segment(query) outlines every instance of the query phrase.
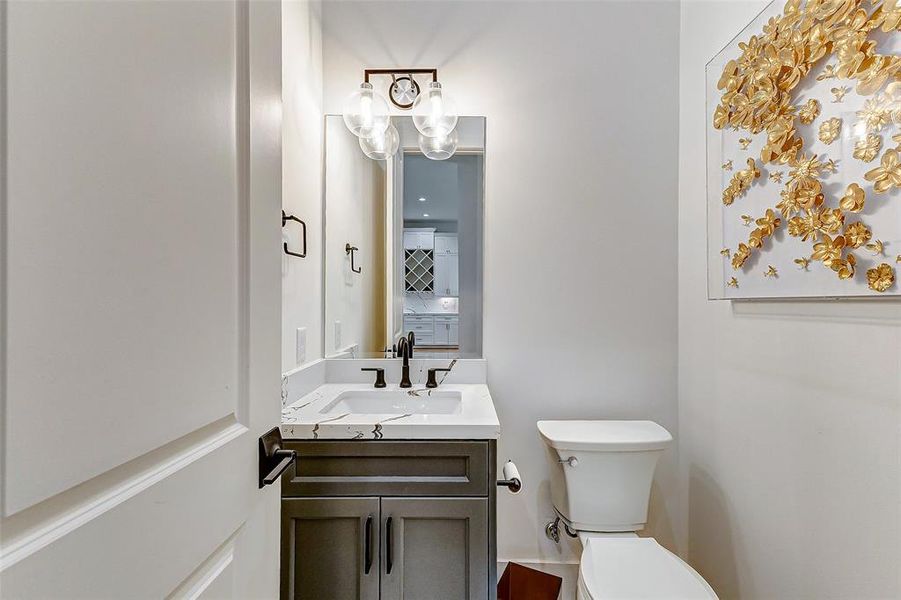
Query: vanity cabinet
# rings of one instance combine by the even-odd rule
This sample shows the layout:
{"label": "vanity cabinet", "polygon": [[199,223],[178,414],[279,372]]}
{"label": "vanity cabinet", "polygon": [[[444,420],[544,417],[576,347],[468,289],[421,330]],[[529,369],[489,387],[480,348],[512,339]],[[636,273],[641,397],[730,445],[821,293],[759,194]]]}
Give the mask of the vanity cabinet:
{"label": "vanity cabinet", "polygon": [[380,594],[379,555],[380,499],[376,497],[358,498],[295,498],[283,500],[281,522],[282,565],[281,580],[282,597],[303,600],[320,600],[324,598],[351,598],[363,600],[379,600]]}
{"label": "vanity cabinet", "polygon": [[[460,441],[402,441],[388,440],[350,441],[288,440],[284,447],[296,450],[298,457],[282,478],[282,526],[281,599],[328,598],[332,600],[381,599],[492,600],[496,598],[496,443],[492,440]],[[377,424],[369,434],[378,435]]]}
{"label": "vanity cabinet", "polygon": [[381,578],[381,600],[427,599],[432,600],[452,600],[485,598],[488,585],[488,498],[382,498],[382,527],[386,541],[391,540],[390,552],[386,545]]}

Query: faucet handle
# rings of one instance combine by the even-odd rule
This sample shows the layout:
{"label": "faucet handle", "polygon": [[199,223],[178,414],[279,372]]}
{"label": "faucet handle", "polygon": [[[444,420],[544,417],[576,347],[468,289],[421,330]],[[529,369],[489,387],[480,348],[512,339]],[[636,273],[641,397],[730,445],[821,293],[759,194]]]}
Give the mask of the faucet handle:
{"label": "faucet handle", "polygon": [[452,370],[449,368],[429,368],[428,371],[428,377],[426,385],[426,388],[438,388],[438,383],[436,379],[436,372],[448,372]]}
{"label": "faucet handle", "polygon": [[366,372],[376,372],[376,379],[374,385],[375,388],[386,388],[385,373],[384,368],[361,368],[361,371]]}

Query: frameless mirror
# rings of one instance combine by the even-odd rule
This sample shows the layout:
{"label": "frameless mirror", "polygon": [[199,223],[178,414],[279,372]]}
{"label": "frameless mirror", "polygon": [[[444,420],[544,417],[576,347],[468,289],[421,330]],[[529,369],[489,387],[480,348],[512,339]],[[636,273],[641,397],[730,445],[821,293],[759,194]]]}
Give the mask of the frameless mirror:
{"label": "frameless mirror", "polygon": [[482,354],[482,300],[485,128],[485,117],[460,117],[456,128],[457,148],[447,159],[447,148],[422,143],[410,117],[391,117],[400,139],[398,152],[385,160],[373,160],[364,152],[373,150],[347,129],[340,115],[328,115],[325,122],[324,277],[324,347],[326,357],[392,357],[392,349],[399,337],[414,333],[416,357],[479,358]]}

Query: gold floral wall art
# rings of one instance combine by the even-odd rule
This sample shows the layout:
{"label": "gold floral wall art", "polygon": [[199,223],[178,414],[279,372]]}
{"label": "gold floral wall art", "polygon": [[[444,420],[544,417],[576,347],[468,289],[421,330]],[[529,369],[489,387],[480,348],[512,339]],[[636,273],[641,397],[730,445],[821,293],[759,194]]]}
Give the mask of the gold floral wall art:
{"label": "gold floral wall art", "polygon": [[786,3],[773,2],[707,65],[708,294],[711,299],[785,297],[901,296],[901,284],[897,281],[901,248],[901,0],[790,0]]}

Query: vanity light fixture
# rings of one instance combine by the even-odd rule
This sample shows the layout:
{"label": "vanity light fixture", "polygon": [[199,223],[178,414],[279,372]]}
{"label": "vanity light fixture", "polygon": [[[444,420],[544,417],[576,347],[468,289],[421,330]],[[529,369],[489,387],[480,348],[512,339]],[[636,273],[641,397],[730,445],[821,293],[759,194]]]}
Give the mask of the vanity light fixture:
{"label": "vanity light fixture", "polygon": [[[388,104],[384,97],[374,89],[369,79],[373,76],[390,76],[392,80],[388,90],[391,103],[400,110],[412,110],[412,120],[419,134],[419,146],[425,156],[433,160],[444,160],[453,156],[457,146],[457,135],[455,129],[459,117],[454,101],[447,96],[438,80],[438,69],[420,68],[391,68],[387,69],[364,69],[364,79],[359,89],[349,96],[344,104],[343,119],[349,130],[360,138],[360,145],[365,154],[375,160],[385,160],[393,156],[399,146],[399,134],[391,124]],[[416,80],[415,75],[431,75],[431,80],[424,92]]]}
{"label": "vanity light fixture", "polygon": [[390,120],[388,104],[382,96],[374,90],[372,85],[367,80],[362,83],[359,88],[346,99],[343,110],[343,119],[348,129],[355,135],[362,138],[383,134],[390,125]]}
{"label": "vanity light fixture", "polygon": [[457,148],[458,140],[457,132],[453,129],[449,134],[437,137],[430,137],[420,134],[419,139],[419,148],[426,157],[432,160],[445,160],[453,156]]}
{"label": "vanity light fixture", "polygon": [[430,83],[426,92],[418,95],[412,106],[413,120],[414,124],[421,135],[432,138],[438,138],[445,137],[452,133],[458,121],[458,116],[454,102],[444,94],[440,83],[436,80]]}
{"label": "vanity light fixture", "polygon": [[398,151],[400,138],[397,130],[393,124],[389,124],[388,128],[381,134],[375,134],[370,137],[359,137],[359,144],[366,156],[374,160],[386,160],[394,155]]}

